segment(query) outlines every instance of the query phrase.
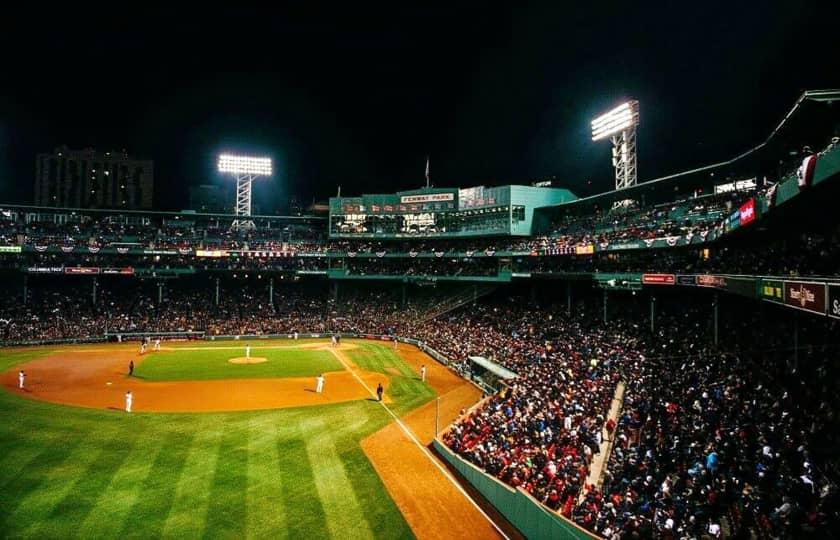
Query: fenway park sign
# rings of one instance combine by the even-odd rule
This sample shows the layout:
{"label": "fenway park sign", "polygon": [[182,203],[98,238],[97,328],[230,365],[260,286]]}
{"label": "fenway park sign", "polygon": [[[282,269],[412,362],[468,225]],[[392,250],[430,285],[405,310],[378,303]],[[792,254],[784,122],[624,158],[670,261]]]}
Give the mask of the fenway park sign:
{"label": "fenway park sign", "polygon": [[784,284],[784,303],[789,306],[803,310],[824,315],[826,312],[826,285],[823,283],[803,282],[797,281],[786,281]]}

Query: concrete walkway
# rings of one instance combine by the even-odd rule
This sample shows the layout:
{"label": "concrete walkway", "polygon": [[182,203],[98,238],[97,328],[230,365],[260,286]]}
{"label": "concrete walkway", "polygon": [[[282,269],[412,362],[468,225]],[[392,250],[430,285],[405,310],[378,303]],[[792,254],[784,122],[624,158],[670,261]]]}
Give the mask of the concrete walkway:
{"label": "concrete walkway", "polygon": [[[594,485],[600,489],[604,472],[608,463],[617,428],[613,433],[613,437],[610,439],[605,426],[602,429],[602,442],[600,446],[600,452],[594,457],[590,467],[590,471],[586,481],[586,485]],[[625,389],[624,381],[618,383],[607,417],[604,423],[606,425],[607,420],[612,419],[617,425],[619,416],[622,408]],[[578,504],[584,499],[587,492],[584,488],[579,494]]]}

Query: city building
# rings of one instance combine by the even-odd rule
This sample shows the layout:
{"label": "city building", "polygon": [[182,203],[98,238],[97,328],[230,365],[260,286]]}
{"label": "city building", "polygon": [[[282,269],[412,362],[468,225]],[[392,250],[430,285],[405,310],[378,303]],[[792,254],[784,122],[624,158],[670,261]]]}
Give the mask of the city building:
{"label": "city building", "polygon": [[35,205],[78,208],[101,208],[152,209],[154,187],[153,161],[135,158],[124,152],[100,152],[93,149],[72,150],[63,145],[50,153],[37,154],[34,199]]}

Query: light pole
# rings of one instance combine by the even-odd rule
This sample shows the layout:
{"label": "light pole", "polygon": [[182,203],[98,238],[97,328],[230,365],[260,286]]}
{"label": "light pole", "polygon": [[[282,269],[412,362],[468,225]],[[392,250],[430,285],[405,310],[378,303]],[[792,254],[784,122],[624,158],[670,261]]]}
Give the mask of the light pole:
{"label": "light pole", "polygon": [[592,140],[596,141],[608,138],[613,142],[612,163],[615,170],[615,186],[617,190],[635,185],[637,181],[636,131],[639,121],[639,104],[637,100],[630,100],[591,121],[592,133]]}
{"label": "light pole", "polygon": [[249,219],[252,209],[252,181],[261,176],[272,176],[272,163],[270,158],[252,157],[223,154],[218,157],[218,168],[219,172],[232,174],[236,180],[236,202],[235,213],[237,217],[230,227],[234,229],[243,228],[250,229],[255,227],[253,221]]}

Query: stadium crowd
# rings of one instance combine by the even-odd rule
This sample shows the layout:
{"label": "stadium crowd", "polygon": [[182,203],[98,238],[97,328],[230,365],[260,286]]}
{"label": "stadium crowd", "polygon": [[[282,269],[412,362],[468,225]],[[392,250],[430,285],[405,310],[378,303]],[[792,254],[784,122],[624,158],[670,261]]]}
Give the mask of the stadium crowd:
{"label": "stadium crowd", "polygon": [[[631,303],[615,305],[605,326],[595,302],[581,300],[567,317],[564,306],[536,303],[519,295],[499,296],[435,317],[426,316],[441,297],[433,293],[404,305],[395,291],[356,290],[333,297],[319,287],[278,285],[271,303],[264,286],[226,281],[216,304],[210,281],[164,288],[160,302],[154,284],[102,287],[94,305],[90,292],[70,282],[60,285],[33,285],[26,302],[10,293],[3,297],[4,339],[97,338],[106,328],[113,333],[201,330],[211,335],[248,333],[341,332],[406,335],[417,338],[450,359],[455,369],[469,377],[469,355],[482,355],[516,372],[518,377],[455,424],[444,440],[454,451],[509,485],[523,489],[544,504],[605,538],[694,538],[712,536],[793,538],[837,525],[838,493],[832,479],[838,471],[838,397],[830,385],[838,370],[831,362],[837,326],[810,319],[800,321],[801,348],[796,359],[786,340],[793,315],[776,307],[749,310],[740,299],[725,308],[721,346],[709,342],[709,314],[698,299],[675,298],[663,304],[653,333]],[[586,484],[590,466],[606,437],[614,444],[601,488]],[[623,413],[613,422],[606,414],[620,382],[625,385]]]}

